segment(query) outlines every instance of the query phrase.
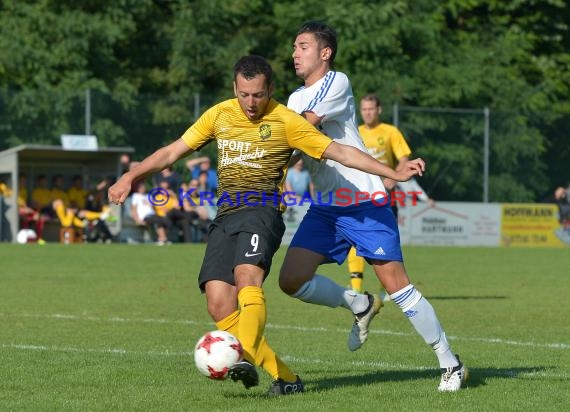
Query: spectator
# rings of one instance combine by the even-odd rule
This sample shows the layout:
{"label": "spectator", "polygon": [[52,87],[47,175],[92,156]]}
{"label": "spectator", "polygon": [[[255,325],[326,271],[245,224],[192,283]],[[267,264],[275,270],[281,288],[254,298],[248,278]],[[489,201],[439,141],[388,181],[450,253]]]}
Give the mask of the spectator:
{"label": "spectator", "polygon": [[[182,189],[185,193],[193,189],[197,189],[191,193],[191,201],[184,201],[182,204],[182,211],[185,217],[190,222],[190,232],[191,242],[206,242],[209,227],[211,223],[208,210],[201,202],[200,197],[198,183],[198,179],[192,179],[188,185],[184,184],[182,185]],[[186,232],[185,234],[185,241],[188,242]]]}
{"label": "spectator", "polygon": [[13,192],[8,185],[4,182],[0,182],[0,195],[6,197],[7,197],[11,196]]}
{"label": "spectator", "polygon": [[[168,190],[170,197],[168,203],[160,208],[165,212],[165,216],[169,223],[169,227],[175,227],[182,231],[183,239],[185,243],[195,242],[194,232],[193,228],[198,226],[199,218],[198,213],[192,209],[196,206],[193,206],[187,201],[188,207],[181,207],[179,204],[178,199],[175,193],[169,189],[167,181],[161,181],[161,188]],[[187,185],[183,184],[182,188],[186,193],[187,189]]]}
{"label": "spectator", "polygon": [[123,174],[130,170],[131,166],[132,168],[136,162],[133,162],[131,153],[125,153],[120,156],[121,174]]}
{"label": "spectator", "polygon": [[207,171],[206,170],[202,170],[198,175],[197,179],[197,188],[199,192],[212,192],[215,190],[213,186],[210,182],[209,179],[209,175]]}
{"label": "spectator", "polygon": [[114,238],[107,224],[109,222],[116,220],[116,217],[112,214],[106,198],[106,191],[113,181],[111,178],[104,178],[86,193],[84,204],[84,217],[88,220],[86,238],[88,242],[94,242],[101,241],[107,243],[113,242]]}
{"label": "spectator", "polygon": [[51,196],[53,200],[52,207],[59,220],[62,227],[71,227],[84,228],[90,223],[102,218],[104,215],[101,210],[97,211],[86,210],[87,191],[83,190],[83,181],[81,176],[74,176],[74,186],[71,191],[73,198],[73,204],[67,192],[64,187],[64,175],[55,175],[52,180]]}
{"label": "spectator", "polygon": [[59,199],[62,200],[65,205],[68,206],[70,205],[69,199],[65,187],[65,179],[63,175],[59,174],[52,177],[51,197],[52,201]]}
{"label": "spectator", "polygon": [[158,245],[164,245],[168,243],[165,218],[156,215],[154,208],[149,199],[144,181],[140,181],[135,184],[135,190],[132,194],[131,209],[131,215],[136,224],[136,225],[148,228],[154,228],[156,232]]}
{"label": "spectator", "polygon": [[200,157],[188,160],[186,163],[188,170],[190,170],[192,179],[198,179],[201,172],[206,171],[207,173],[208,191],[216,191],[218,186],[218,179],[216,170],[211,168],[211,160],[208,156]]}
{"label": "spectator", "polygon": [[[169,194],[164,199],[160,198],[155,199],[160,202],[160,205],[154,204],[153,206],[156,216],[160,218],[155,224],[165,229],[167,241],[169,232],[169,231],[175,222],[169,217],[173,212],[176,216],[180,208],[177,196],[170,187],[168,180],[160,180],[159,187]],[[162,200],[166,200],[163,205]]]}
{"label": "spectator", "polygon": [[37,175],[35,182],[35,186],[32,191],[31,198],[31,207],[37,211],[50,217],[55,217],[52,207],[52,193],[48,186],[48,181],[46,175]]}
{"label": "spectator", "polygon": [[562,187],[557,187],[554,193],[554,202],[558,205],[559,209],[559,222],[565,226],[570,226],[570,187],[566,188]]}
{"label": "spectator", "polygon": [[169,189],[173,191],[174,193],[178,193],[178,191],[182,183],[182,179],[180,175],[170,166],[165,169],[158,175],[156,176],[155,181],[156,186],[160,186],[161,181],[167,181]]}
{"label": "spectator", "polygon": [[31,207],[28,203],[27,176],[23,173],[19,175],[18,196],[18,208],[20,224],[20,228],[33,228],[36,233],[39,242],[43,242],[42,238],[43,234],[43,229],[45,221],[45,217],[41,215],[38,211]]}
{"label": "spectator", "polygon": [[75,175],[72,179],[72,186],[68,189],[67,193],[67,197],[69,201],[69,206],[73,208],[80,209],[85,209],[88,192],[84,187],[82,175]]}
{"label": "spectator", "polygon": [[288,169],[285,184],[285,191],[289,192],[293,192],[297,198],[302,198],[307,191],[312,199],[314,196],[313,190],[313,185],[310,174],[304,167],[304,163],[301,157],[293,166]]}

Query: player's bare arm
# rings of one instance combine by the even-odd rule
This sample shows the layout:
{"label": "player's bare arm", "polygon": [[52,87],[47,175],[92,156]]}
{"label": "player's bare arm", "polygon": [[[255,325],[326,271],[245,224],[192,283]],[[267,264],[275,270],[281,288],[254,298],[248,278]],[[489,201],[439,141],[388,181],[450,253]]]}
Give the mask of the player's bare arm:
{"label": "player's bare arm", "polygon": [[[395,169],[396,171],[400,171],[404,169],[406,163],[410,160],[408,156],[404,156],[399,159],[398,158],[398,163]],[[395,187],[396,183],[393,179],[385,178],[383,180],[384,186],[385,184],[386,189],[391,190]]]}
{"label": "player's bare arm", "polygon": [[190,154],[194,151],[188,147],[184,141],[180,138],[167,146],[161,148],[156,151],[145,159],[131,170],[122,175],[120,179],[115,184],[109,188],[108,194],[109,202],[117,204],[123,204],[130,193],[133,182],[147,176],[161,171],[174,163],[179,159]]}
{"label": "player's bare arm", "polygon": [[310,111],[306,111],[300,114],[308,121],[315,126],[317,126],[320,124],[324,117],[319,116],[314,113],[315,112]]}
{"label": "player's bare arm", "polygon": [[402,170],[398,171],[394,170],[378,161],[368,154],[358,149],[351,146],[332,142],[327,148],[323,154],[323,158],[334,160],[348,167],[360,170],[364,172],[380,176],[387,177],[396,181],[406,181],[417,174],[421,176],[425,168],[425,162],[420,158],[406,162]]}

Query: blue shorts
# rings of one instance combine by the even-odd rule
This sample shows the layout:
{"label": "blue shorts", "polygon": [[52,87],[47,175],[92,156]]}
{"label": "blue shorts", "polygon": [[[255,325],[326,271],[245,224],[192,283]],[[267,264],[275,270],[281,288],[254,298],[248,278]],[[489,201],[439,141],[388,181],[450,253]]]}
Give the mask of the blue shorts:
{"label": "blue shorts", "polygon": [[307,249],[325,256],[327,263],[336,262],[342,265],[351,247],[355,247],[357,255],[364,257],[368,262],[372,260],[391,261],[403,261],[400,243],[399,233],[396,220],[389,204],[378,206],[371,202],[361,203],[362,204],[343,207],[339,206],[325,206],[311,205],[299,226],[289,246]]}

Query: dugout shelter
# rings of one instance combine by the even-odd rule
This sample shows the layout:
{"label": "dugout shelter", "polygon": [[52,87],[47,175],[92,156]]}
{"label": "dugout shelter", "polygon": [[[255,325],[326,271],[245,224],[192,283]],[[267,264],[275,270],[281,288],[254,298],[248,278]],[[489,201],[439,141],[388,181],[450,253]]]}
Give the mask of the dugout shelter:
{"label": "dugout shelter", "polygon": [[122,170],[120,159],[122,154],[132,154],[135,150],[131,147],[122,147],[98,148],[94,150],[74,150],[66,149],[61,146],[27,144],[0,151],[0,182],[4,182],[11,189],[11,194],[0,199],[0,242],[16,242],[16,236],[19,230],[19,219],[17,201],[19,178],[20,173],[26,174],[28,195],[32,192],[36,176],[45,175],[50,182],[54,175],[60,174],[65,177],[67,186],[71,184],[71,180],[74,175],[81,175],[85,184],[94,184],[105,178],[111,177],[115,178],[121,174]]}

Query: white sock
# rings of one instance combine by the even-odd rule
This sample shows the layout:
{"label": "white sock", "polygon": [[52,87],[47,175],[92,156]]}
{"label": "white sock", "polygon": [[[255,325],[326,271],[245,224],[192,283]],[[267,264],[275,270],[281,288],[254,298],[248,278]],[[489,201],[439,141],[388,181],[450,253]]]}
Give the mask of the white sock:
{"label": "white sock", "polygon": [[444,332],[432,306],[412,284],[411,284],[389,296],[400,307],[413,326],[426,343],[432,347],[439,361],[440,368],[444,368],[457,366],[458,362],[456,357],[452,352]]}
{"label": "white sock", "polygon": [[348,309],[357,314],[363,312],[368,308],[369,304],[368,296],[363,294],[356,293],[351,290],[342,287],[327,277],[316,274],[311,280],[302,285],[300,289],[292,296],[308,303],[316,304],[334,308],[340,306]]}

